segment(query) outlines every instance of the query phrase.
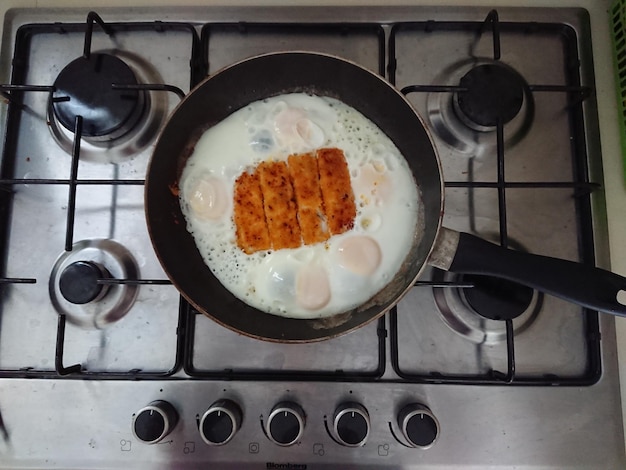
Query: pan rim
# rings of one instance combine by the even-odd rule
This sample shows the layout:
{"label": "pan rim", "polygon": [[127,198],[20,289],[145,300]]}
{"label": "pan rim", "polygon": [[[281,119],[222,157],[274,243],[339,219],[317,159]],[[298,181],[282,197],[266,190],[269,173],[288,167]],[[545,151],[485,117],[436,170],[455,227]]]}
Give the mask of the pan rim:
{"label": "pan rim", "polygon": [[[351,60],[337,55],[305,50],[290,50],[265,53],[248,57],[223,67],[214,73],[206,77],[190,90],[185,96],[174,108],[157,134],[152,154],[147,166],[144,193],[144,211],[147,222],[148,233],[155,253],[165,273],[177,290],[189,304],[199,312],[211,318],[211,320],[235,332],[255,339],[272,342],[287,343],[303,343],[323,341],[345,335],[381,317],[397,305],[410,289],[425,269],[432,254],[441,231],[445,198],[443,175],[439,153],[434,141],[430,130],[422,117],[408,99],[392,84],[383,76]],[[433,227],[434,235],[421,265],[412,278],[395,296],[388,306],[379,309],[380,311],[350,328],[327,335],[322,335],[311,338],[282,338],[257,335],[228,324],[211,314],[209,309],[202,307],[191,297],[170,272],[158,248],[159,244],[155,241],[154,226],[149,222],[148,211],[148,189],[150,185],[150,176],[155,154],[172,119],[186,103],[207,82],[214,79],[224,73],[243,64],[260,60],[270,57],[285,56],[289,55],[318,56],[342,62],[367,73],[371,77],[375,77],[381,86],[392,92],[403,101],[405,106],[418,121],[426,135],[434,156],[434,160],[437,170],[439,193],[439,213],[436,227]],[[355,311],[368,302],[368,300],[354,309],[344,312],[340,312],[317,319],[311,319],[289,318],[293,320],[313,321],[335,318],[340,315]],[[230,110],[230,114],[236,112],[238,108]],[[421,192],[420,185],[416,182],[417,189]],[[254,309],[268,315],[273,314]],[[385,286],[372,297],[383,291]],[[420,230],[425,231],[425,227]]]}

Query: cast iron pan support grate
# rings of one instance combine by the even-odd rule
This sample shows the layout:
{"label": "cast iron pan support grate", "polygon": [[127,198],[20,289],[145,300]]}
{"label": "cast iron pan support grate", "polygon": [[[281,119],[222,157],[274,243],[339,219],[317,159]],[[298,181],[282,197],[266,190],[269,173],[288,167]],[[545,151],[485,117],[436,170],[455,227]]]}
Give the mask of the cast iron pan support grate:
{"label": "cast iron pan support grate", "polygon": [[[79,185],[113,186],[132,185],[144,185],[144,179],[78,179],[83,116],[76,116],[70,175],[68,179],[12,178],[16,151],[16,144],[21,112],[23,111],[22,94],[28,92],[55,92],[55,86],[24,84],[29,52],[30,35],[41,33],[85,32],[83,57],[88,58],[91,53],[91,43],[94,23],[98,24],[110,37],[117,31],[132,31],[153,30],[161,32],[173,29],[188,32],[192,39],[190,66],[191,78],[190,86],[194,86],[205,74],[202,60],[199,56],[199,37],[191,24],[162,22],[146,23],[141,22],[105,23],[97,13],[90,11],[85,24],[56,23],[52,24],[33,24],[24,26],[18,31],[14,54],[12,84],[0,84],[0,92],[8,101],[7,133],[0,175],[0,216],[8,230],[13,187],[19,185],[68,185],[68,208],[66,224],[65,251],[72,251],[76,202],[76,190]],[[83,379],[95,379],[102,378],[118,380],[159,379],[170,377],[182,367],[182,357],[186,325],[187,303],[181,298],[179,306],[175,360],[172,367],[165,371],[144,371],[137,369],[122,372],[86,371],[81,364],[65,366],[63,358],[66,328],[66,317],[62,314],[58,316],[55,355],[55,371],[40,370],[35,367],[26,367],[19,369],[0,369],[0,377],[33,377],[46,378],[63,377]],[[182,99],[185,93],[177,87],[167,84],[112,84],[113,89],[131,89],[174,93]],[[170,280],[152,279],[99,279],[98,284],[155,285],[171,285]],[[0,286],[11,284],[36,284],[38,279],[0,277]],[[5,257],[0,259],[0,268],[5,269],[8,231],[4,231],[0,240],[0,250]]]}
{"label": "cast iron pan support grate", "polygon": [[[395,85],[397,64],[395,48],[396,35],[403,29],[413,29],[428,32],[456,30],[474,31],[478,40],[487,31],[491,31],[493,46],[493,61],[501,60],[500,34],[502,30],[531,32],[535,31],[562,35],[567,41],[568,82],[575,85],[528,85],[529,91],[533,93],[566,93],[568,97],[568,112],[574,140],[572,147],[575,163],[575,181],[567,182],[538,181],[534,182],[510,182],[505,179],[504,125],[500,118],[496,124],[497,182],[445,181],[445,188],[467,188],[471,196],[472,190],[480,188],[490,188],[498,190],[499,241],[502,246],[508,246],[506,193],[508,189],[560,188],[573,190],[581,229],[581,251],[584,262],[593,263],[593,236],[591,226],[591,212],[589,195],[601,185],[588,181],[584,122],[581,107],[582,102],[592,93],[589,87],[579,85],[578,58],[576,33],[566,25],[546,23],[501,23],[496,10],[491,10],[483,22],[440,22],[436,21],[401,23],[394,24],[390,33],[388,73],[390,82]],[[585,309],[589,366],[586,374],[582,377],[564,378],[553,375],[537,377],[520,377],[516,375],[513,320],[505,320],[506,330],[507,373],[493,370],[484,375],[468,375],[448,374],[435,371],[428,373],[407,373],[402,370],[399,363],[398,326],[397,308],[393,308],[390,316],[391,330],[391,359],[393,367],[397,374],[406,380],[424,383],[560,385],[590,385],[598,380],[601,373],[600,348],[597,313]],[[459,85],[428,85],[414,84],[402,88],[401,92],[406,95],[413,93],[465,93],[467,89]],[[437,287],[465,289],[473,286],[460,282],[451,282]],[[416,286],[433,286],[431,282],[418,282]]]}

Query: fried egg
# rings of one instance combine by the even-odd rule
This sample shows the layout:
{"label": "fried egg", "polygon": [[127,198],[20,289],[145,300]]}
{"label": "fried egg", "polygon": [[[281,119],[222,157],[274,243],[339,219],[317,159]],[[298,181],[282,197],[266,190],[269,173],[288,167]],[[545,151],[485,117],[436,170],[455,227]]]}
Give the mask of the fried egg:
{"label": "fried egg", "polygon": [[[411,249],[418,220],[419,194],[411,171],[397,147],[377,126],[353,108],[334,98],[298,93],[281,95],[249,104],[206,131],[199,140],[182,173],[180,181],[180,203],[187,225],[205,262],[213,273],[232,294],[253,307],[272,314],[294,318],[321,318],[347,311],[363,304],[385,287],[398,271]],[[272,250],[246,254],[237,246],[233,218],[233,190],[235,181],[240,174],[267,160],[286,161],[289,155],[313,151],[322,147],[335,147],[343,150],[349,169],[357,210],[353,228],[324,242],[291,249]]]}

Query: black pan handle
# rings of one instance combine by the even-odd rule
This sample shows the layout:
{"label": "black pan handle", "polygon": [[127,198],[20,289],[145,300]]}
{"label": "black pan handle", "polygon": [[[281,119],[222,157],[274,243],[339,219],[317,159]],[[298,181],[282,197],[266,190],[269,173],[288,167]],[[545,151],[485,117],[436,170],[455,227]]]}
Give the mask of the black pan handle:
{"label": "black pan handle", "polygon": [[459,233],[457,249],[448,268],[450,272],[490,275],[523,284],[542,292],[556,296],[591,309],[626,317],[626,278],[602,269],[570,261],[516,251],[504,248],[467,233]]}

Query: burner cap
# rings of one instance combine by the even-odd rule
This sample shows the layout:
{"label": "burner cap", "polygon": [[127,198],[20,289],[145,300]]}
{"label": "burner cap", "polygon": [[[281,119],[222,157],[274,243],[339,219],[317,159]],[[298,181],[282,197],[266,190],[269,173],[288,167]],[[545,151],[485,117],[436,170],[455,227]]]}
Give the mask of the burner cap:
{"label": "burner cap", "polygon": [[481,126],[490,127],[496,126],[499,118],[504,124],[510,121],[519,113],[524,99],[525,81],[518,73],[506,66],[495,64],[485,64],[474,67],[462,77],[459,84],[468,91],[459,92],[457,97],[460,110],[469,120]]}
{"label": "burner cap", "polygon": [[76,304],[86,304],[96,299],[104,293],[104,286],[97,283],[100,278],[107,277],[105,270],[95,263],[90,261],[77,261],[66,267],[61,274],[59,280],[59,286],[62,296],[69,302]]}
{"label": "burner cap", "polygon": [[56,90],[52,96],[52,107],[57,118],[65,128],[73,132],[76,115],[83,116],[83,136],[90,137],[108,136],[123,129],[124,133],[135,125],[141,114],[143,106],[139,90],[114,90],[111,84],[137,84],[137,80],[131,68],[119,58],[109,54],[91,54],[89,58],[80,57],[68,64],[59,74],[54,84]]}
{"label": "burner cap", "polygon": [[98,284],[98,279],[134,280],[139,278],[139,269],[133,256],[123,245],[108,239],[90,239],[76,242],[72,246],[72,250],[62,252],[52,268],[48,284],[50,299],[57,313],[64,316],[69,323],[88,329],[103,329],[124,317],[135,303],[139,286],[133,283],[108,283]]}
{"label": "burner cap", "polygon": [[516,318],[526,311],[530,307],[533,297],[534,289],[510,281],[489,276],[477,275],[463,275],[463,281],[472,283],[475,287],[463,289],[464,295],[467,302],[474,311],[484,317],[493,320],[504,320]]}

